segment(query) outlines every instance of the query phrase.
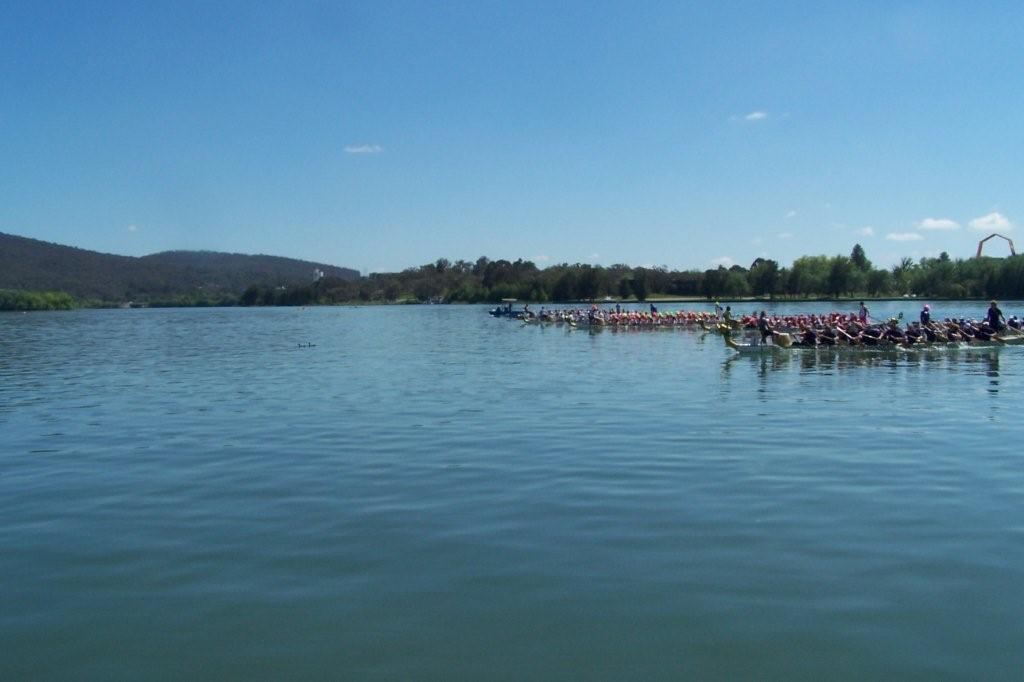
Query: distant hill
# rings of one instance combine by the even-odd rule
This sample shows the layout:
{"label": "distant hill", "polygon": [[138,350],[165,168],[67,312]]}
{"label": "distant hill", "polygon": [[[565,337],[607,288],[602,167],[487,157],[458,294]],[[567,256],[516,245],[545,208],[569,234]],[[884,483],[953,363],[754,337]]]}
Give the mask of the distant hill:
{"label": "distant hill", "polygon": [[63,291],[80,298],[113,301],[142,301],[187,296],[217,297],[240,294],[251,285],[284,286],[306,285],[314,280],[314,270],[320,270],[327,276],[347,280],[359,279],[358,271],[330,265],[274,256],[182,251],[163,252],[142,257],[117,256],[11,235],[0,233],[0,289],[15,289],[35,291]]}

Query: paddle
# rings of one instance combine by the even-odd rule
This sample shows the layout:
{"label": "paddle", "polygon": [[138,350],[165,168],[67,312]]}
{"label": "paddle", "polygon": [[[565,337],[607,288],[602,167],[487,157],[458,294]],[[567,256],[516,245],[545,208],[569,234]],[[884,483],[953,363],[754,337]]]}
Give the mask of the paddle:
{"label": "paddle", "polygon": [[840,334],[845,337],[849,345],[856,345],[860,343],[860,339],[849,334],[843,329],[835,325],[834,329]]}
{"label": "paddle", "polygon": [[[870,315],[868,317],[868,321],[872,321],[873,324],[882,325],[888,324],[888,320],[884,322]],[[901,321],[904,317],[904,313],[900,312],[896,318],[897,321]]]}
{"label": "paddle", "polygon": [[1024,333],[1011,327],[1007,326],[999,336],[1003,343],[1017,343],[1024,337]]}
{"label": "paddle", "polygon": [[772,337],[776,344],[782,347],[788,348],[793,345],[792,335],[785,332],[780,332],[772,331]]}

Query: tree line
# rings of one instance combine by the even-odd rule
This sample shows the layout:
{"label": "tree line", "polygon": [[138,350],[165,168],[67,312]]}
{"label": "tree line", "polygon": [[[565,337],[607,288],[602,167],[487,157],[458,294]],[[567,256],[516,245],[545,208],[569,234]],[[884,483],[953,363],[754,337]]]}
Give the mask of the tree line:
{"label": "tree line", "polygon": [[[808,298],[877,297],[910,295],[939,298],[1024,298],[1024,257],[952,259],[945,252],[934,258],[904,259],[890,268],[875,268],[859,244],[847,255],[799,257],[788,268],[771,259],[757,258],[747,267],[737,265],[700,270],[673,270],[666,267],[631,267],[622,263],[609,266],[564,263],[541,268],[531,261],[478,258],[475,262],[442,260],[394,273],[375,273],[352,280],[328,276],[303,285],[254,285],[239,294],[198,290],[189,294],[151,297],[146,303],[151,306],[307,305],[348,303],[447,302],[494,303],[506,298],[540,302],[563,302],[613,299],[645,301],[652,297],[721,298]],[[0,310],[49,310],[109,304],[75,298],[66,293],[0,290]]]}
{"label": "tree line", "polygon": [[588,301],[609,298],[644,301],[653,296],[724,298],[754,297],[773,298],[832,298],[854,296],[912,296],[944,298],[1024,298],[1024,257],[952,259],[944,252],[936,258],[903,259],[891,268],[875,268],[857,243],[848,255],[799,257],[788,268],[771,259],[757,258],[747,268],[737,265],[701,270],[672,270],[666,267],[632,267],[622,264],[607,266],[564,263],[543,268],[528,260],[492,260],[482,256],[474,262],[443,259],[396,273],[375,273],[350,281],[327,277],[302,287],[250,286],[238,300],[239,305],[302,305],[353,302],[498,302],[505,298],[539,302]]}
{"label": "tree line", "polygon": [[56,310],[68,310],[77,306],[74,298],[65,292],[35,292],[0,289],[0,311],[33,311]]}

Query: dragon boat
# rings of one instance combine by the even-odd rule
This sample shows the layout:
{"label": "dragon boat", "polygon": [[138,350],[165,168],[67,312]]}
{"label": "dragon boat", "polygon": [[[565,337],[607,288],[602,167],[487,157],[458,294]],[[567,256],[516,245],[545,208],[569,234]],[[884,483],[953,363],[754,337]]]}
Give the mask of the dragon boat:
{"label": "dragon boat", "polygon": [[741,320],[733,319],[727,322],[714,319],[709,322],[702,319],[698,322],[700,327],[704,332],[713,333],[724,334],[742,330],[754,330],[757,326],[749,326],[744,324]]}
{"label": "dragon boat", "polygon": [[946,349],[996,348],[1008,345],[1024,345],[1024,333],[1009,334],[994,336],[992,340],[948,341],[921,341],[913,343],[899,343],[883,341],[874,344],[846,343],[807,345],[796,342],[789,333],[773,332],[773,344],[737,342],[729,331],[724,331],[723,336],[726,346],[741,354],[802,351],[811,352],[821,351],[834,352],[924,351]]}

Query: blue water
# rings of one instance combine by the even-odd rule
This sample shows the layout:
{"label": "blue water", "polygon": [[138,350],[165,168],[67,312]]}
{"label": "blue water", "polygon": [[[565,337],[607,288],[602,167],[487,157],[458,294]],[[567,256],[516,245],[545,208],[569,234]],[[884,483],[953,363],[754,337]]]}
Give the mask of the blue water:
{"label": "blue water", "polygon": [[[0,315],[0,679],[761,679],[1020,679],[1024,665],[1024,457],[1021,453],[1024,347],[919,353],[732,355],[717,337],[682,331],[591,333],[491,319],[475,305],[363,308],[138,310]],[[920,303],[872,304],[873,315],[916,314]],[[937,315],[982,314],[984,305],[941,303]],[[829,310],[827,303],[788,308]]]}

